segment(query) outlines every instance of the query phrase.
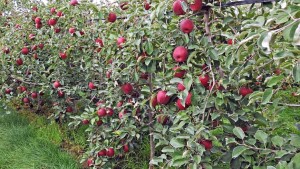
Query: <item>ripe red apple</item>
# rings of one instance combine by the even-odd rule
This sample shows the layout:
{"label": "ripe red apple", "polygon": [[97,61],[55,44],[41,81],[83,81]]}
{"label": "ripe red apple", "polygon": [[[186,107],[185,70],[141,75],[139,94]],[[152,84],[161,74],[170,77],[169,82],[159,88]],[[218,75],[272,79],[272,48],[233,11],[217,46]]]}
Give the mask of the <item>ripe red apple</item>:
{"label": "ripe red apple", "polygon": [[82,123],[85,125],[89,124],[90,121],[88,119],[84,119],[83,118]]}
{"label": "ripe red apple", "polygon": [[34,34],[30,34],[29,37],[30,40],[32,40],[36,37],[35,36]]}
{"label": "ripe red apple", "polygon": [[6,48],[3,48],[3,52],[6,54],[7,54],[11,51],[10,50],[8,47],[4,47]]}
{"label": "ripe red apple", "polygon": [[38,11],[38,8],[35,6],[34,7],[33,5],[32,10],[36,12]]}
{"label": "ripe red apple", "polygon": [[123,2],[121,3],[120,4],[120,8],[123,10],[127,10],[128,8],[128,2]]}
{"label": "ripe red apple", "polygon": [[278,68],[277,68],[274,70],[274,74],[279,75],[281,74],[281,70]]}
{"label": "ripe red apple", "polygon": [[66,109],[66,112],[70,113],[73,112],[73,108],[70,106],[69,105]]}
{"label": "ripe red apple", "polygon": [[98,152],[98,154],[99,158],[101,156],[106,156],[107,154],[107,153],[106,149],[104,149]]}
{"label": "ripe red apple", "polygon": [[57,23],[56,19],[51,18],[51,19],[48,20],[48,24],[51,26],[53,26]]}
{"label": "ripe red apple", "polygon": [[126,110],[122,110],[121,113],[120,111],[118,115],[121,120],[123,117],[127,112]]}
{"label": "ripe red apple", "polygon": [[37,53],[36,53],[34,54],[33,55],[34,59],[36,59],[37,61],[38,57]]}
{"label": "ripe red apple", "polygon": [[245,132],[247,132],[250,128],[251,127],[247,124],[245,124],[240,128]]}
{"label": "ripe red apple", "polygon": [[5,93],[8,94],[12,93],[11,92],[11,89],[7,88],[6,90],[5,88]]}
{"label": "ripe red apple", "polygon": [[101,126],[103,123],[103,121],[101,119],[97,121],[96,124],[97,126]]}
{"label": "ripe red apple", "polygon": [[23,55],[27,55],[29,53],[29,49],[27,47],[23,47],[21,51],[21,52]]}
{"label": "ripe red apple", "polygon": [[81,31],[79,32],[82,37],[85,33],[84,32],[84,31]]}
{"label": "ripe red apple", "polygon": [[42,24],[36,24],[36,28],[38,29],[42,28]]}
{"label": "ripe red apple", "polygon": [[129,148],[128,144],[124,144],[126,145],[123,145],[123,149],[125,153],[129,152]]}
{"label": "ripe red apple", "polygon": [[23,97],[23,103],[30,103],[30,102],[29,98],[25,97],[24,99]]}
{"label": "ripe red apple", "polygon": [[114,112],[112,108],[107,108],[106,112],[107,116],[113,116]]}
{"label": "ripe red apple", "polygon": [[59,81],[55,81],[53,84],[53,87],[56,88],[60,87],[61,85]]}
{"label": "ripe red apple", "polygon": [[181,83],[178,83],[177,88],[178,91],[184,91],[185,90],[185,86]]}
{"label": "ripe red apple", "polygon": [[112,148],[108,148],[107,153],[106,153],[108,157],[113,157],[115,152],[114,153],[114,149]]}
{"label": "ripe red apple", "polygon": [[185,110],[186,108],[186,106],[183,106],[181,102],[181,99],[177,99],[176,104],[179,110]]}
{"label": "ripe red apple", "polygon": [[88,167],[89,167],[93,166],[94,162],[93,158],[89,158],[87,161],[87,163]]}
{"label": "ripe red apple", "polygon": [[67,54],[64,52],[60,52],[59,54],[61,59],[64,60],[67,58]]}
{"label": "ripe red apple", "polygon": [[57,14],[58,17],[64,16],[63,15],[62,11],[58,11]]}
{"label": "ripe red apple", "polygon": [[185,70],[180,70],[182,69],[178,66],[177,66],[173,68],[174,72],[175,70],[174,77],[180,78],[183,78],[186,72]]}
{"label": "ripe red apple", "polygon": [[96,87],[93,82],[89,82],[88,86],[90,90],[92,90],[96,88]]}
{"label": "ripe red apple", "polygon": [[64,97],[64,92],[60,90],[56,93],[58,93],[58,97],[60,98]]}
{"label": "ripe red apple", "polygon": [[249,94],[253,93],[253,90],[251,88],[245,87],[241,87],[239,90],[239,94],[243,96],[244,97],[248,95]]}
{"label": "ripe red apple", "polygon": [[76,30],[76,29],[72,27],[73,28],[69,28],[69,32],[70,34],[74,34]]}
{"label": "ripe red apple", "polygon": [[167,91],[164,91],[162,90],[158,92],[157,95],[157,102],[160,104],[164,104],[165,105],[169,102],[170,98],[171,97],[167,95]]}
{"label": "ripe red apple", "polygon": [[205,149],[209,151],[212,147],[213,147],[212,142],[211,140],[201,139],[200,141],[199,139],[199,144],[203,145]]}
{"label": "ripe red apple", "polygon": [[99,45],[101,47],[105,46],[104,45],[102,39],[98,38],[95,40],[95,43]]}
{"label": "ripe red apple", "polygon": [[36,25],[37,24],[41,24],[41,18],[40,17],[36,17],[35,20]]}
{"label": "ripe red apple", "polygon": [[20,58],[19,57],[16,61],[16,63],[19,67],[20,66],[23,64],[23,60]]}
{"label": "ripe red apple", "polygon": [[232,39],[228,39],[227,42],[227,44],[231,45],[235,43],[234,42]]}
{"label": "ripe red apple", "polygon": [[118,16],[114,13],[112,12],[110,13],[109,13],[108,17],[108,21],[112,23],[116,21],[117,17]]}
{"label": "ripe red apple", "polygon": [[22,93],[28,90],[27,89],[25,86],[20,86],[19,88],[21,92]]}
{"label": "ripe red apple", "polygon": [[163,125],[166,125],[169,119],[169,117],[167,115],[161,114],[157,116],[157,122]]}
{"label": "ripe red apple", "polygon": [[158,104],[157,99],[157,95],[155,95],[151,97],[150,102],[151,107],[155,108],[157,105]]}
{"label": "ripe red apple", "polygon": [[194,3],[190,4],[190,9],[195,12],[196,11],[197,11],[201,10],[202,6],[202,0],[194,0]]}
{"label": "ripe red apple", "polygon": [[144,8],[145,10],[149,10],[151,7],[151,6],[146,0],[144,3]]}
{"label": "ripe red apple", "polygon": [[37,50],[37,45],[33,45],[31,48],[32,51]]}
{"label": "ripe red apple", "polygon": [[54,28],[54,32],[57,33],[58,33],[62,30],[59,28]]}
{"label": "ripe red apple", "polygon": [[97,113],[99,117],[103,117],[106,116],[106,112],[105,108],[100,108],[97,112]]}
{"label": "ripe red apple", "polygon": [[53,14],[54,14],[56,13],[56,9],[54,7],[50,9],[50,13]]}
{"label": "ripe red apple", "polygon": [[177,15],[184,15],[185,13],[185,12],[182,7],[181,2],[185,0],[175,0],[173,4],[173,12]]}
{"label": "ripe red apple", "polygon": [[123,101],[119,101],[117,104],[117,107],[121,107],[123,105]]}
{"label": "ripe red apple", "polygon": [[15,27],[16,28],[18,29],[22,27],[18,24],[16,24]]}
{"label": "ripe red apple", "polygon": [[185,106],[182,105],[181,100],[182,99],[177,99],[176,104],[179,110],[184,110],[190,106],[191,104],[191,99],[192,95],[193,94],[189,93],[185,101]]}
{"label": "ripe red apple", "polygon": [[187,60],[188,56],[188,51],[185,47],[181,46],[178,46],[178,48],[177,46],[173,52],[173,57],[176,62],[185,62]]}
{"label": "ripe red apple", "polygon": [[36,92],[32,92],[31,97],[34,99],[36,99],[38,95]]}
{"label": "ripe red apple", "polygon": [[38,45],[40,49],[43,49],[44,47],[44,43],[43,45],[42,43]]}
{"label": "ripe red apple", "polygon": [[209,85],[210,78],[209,75],[205,74],[204,76],[202,75],[199,76],[199,80],[200,82],[204,87],[208,87]]}
{"label": "ripe red apple", "polygon": [[109,70],[109,71],[106,72],[106,76],[109,80],[111,77],[111,73],[113,72]]}
{"label": "ripe red apple", "polygon": [[119,37],[117,40],[117,46],[120,48],[122,48],[123,43],[127,42],[125,41],[127,40],[123,37]]}
{"label": "ripe red apple", "polygon": [[75,6],[79,4],[77,0],[71,0],[69,3],[70,5]]}
{"label": "ripe red apple", "polygon": [[131,84],[130,83],[127,83],[123,84],[121,88],[124,93],[126,94],[130,94],[133,90],[133,88]]}
{"label": "ripe red apple", "polygon": [[194,24],[192,20],[188,19],[185,19],[181,21],[180,24],[180,29],[183,33],[187,33],[188,34],[192,32],[194,28]]}

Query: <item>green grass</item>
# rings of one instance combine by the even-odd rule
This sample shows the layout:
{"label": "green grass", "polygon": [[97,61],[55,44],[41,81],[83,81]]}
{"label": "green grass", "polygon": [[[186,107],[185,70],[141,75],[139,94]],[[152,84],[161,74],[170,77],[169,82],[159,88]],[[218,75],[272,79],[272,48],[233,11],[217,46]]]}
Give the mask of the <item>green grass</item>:
{"label": "green grass", "polygon": [[[61,150],[59,144],[62,138],[59,132],[60,131],[56,124],[50,124],[50,125],[38,128],[29,123],[28,119],[23,116],[13,112],[9,115],[5,114],[5,111],[0,109],[0,169],[75,169],[80,168],[74,157],[68,153]],[[35,124],[44,123],[42,119],[38,119]]]}

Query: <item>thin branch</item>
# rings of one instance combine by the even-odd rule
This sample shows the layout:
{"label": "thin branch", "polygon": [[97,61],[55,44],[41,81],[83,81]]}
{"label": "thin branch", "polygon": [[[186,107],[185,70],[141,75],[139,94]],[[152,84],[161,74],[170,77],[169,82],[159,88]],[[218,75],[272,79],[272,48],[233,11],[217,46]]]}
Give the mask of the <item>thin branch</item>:
{"label": "thin branch", "polygon": [[23,83],[36,86],[43,86],[43,84],[39,83],[28,82],[23,80],[22,78],[17,77],[13,75],[9,76],[13,79],[17,80]]}

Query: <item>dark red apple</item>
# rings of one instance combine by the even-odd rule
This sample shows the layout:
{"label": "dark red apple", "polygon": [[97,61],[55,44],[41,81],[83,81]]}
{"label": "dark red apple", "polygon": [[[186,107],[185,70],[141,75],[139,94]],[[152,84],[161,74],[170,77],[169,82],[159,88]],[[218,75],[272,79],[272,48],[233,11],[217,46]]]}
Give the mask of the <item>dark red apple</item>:
{"label": "dark red apple", "polygon": [[202,0],[194,0],[194,3],[190,4],[190,9],[195,12],[196,11],[197,11],[201,10],[202,6]]}
{"label": "dark red apple", "polygon": [[36,28],[39,29],[43,28],[42,27],[42,24],[36,24]]}
{"label": "dark red apple", "polygon": [[244,97],[248,95],[249,94],[253,93],[253,90],[251,88],[245,87],[241,87],[239,90],[239,94],[243,96]]}
{"label": "dark red apple", "polygon": [[99,117],[103,117],[106,116],[106,112],[105,108],[102,108],[98,109],[97,113]]}
{"label": "dark red apple", "polygon": [[212,123],[212,127],[214,127],[214,128],[220,125],[220,121],[218,120],[213,120]]}
{"label": "dark red apple", "polygon": [[19,88],[21,92],[22,93],[28,90],[27,89],[25,86],[20,86],[20,88]]}
{"label": "dark red apple", "polygon": [[128,144],[124,144],[126,145],[123,145],[123,150],[125,153],[129,152],[129,148]]}
{"label": "dark red apple", "polygon": [[64,60],[67,58],[67,54],[64,52],[60,52],[59,54],[61,59]]}
{"label": "dark red apple", "polygon": [[35,20],[36,25],[37,24],[41,24],[41,18],[40,17],[36,17]]}
{"label": "dark red apple", "polygon": [[23,103],[30,103],[30,102],[29,98],[25,97],[24,99],[23,97]]}
{"label": "dark red apple", "polygon": [[59,81],[55,81],[53,84],[53,87],[56,88],[60,87],[61,85]]}
{"label": "dark red apple", "polygon": [[50,13],[53,14],[54,14],[56,13],[56,9],[54,7],[50,9]]}
{"label": "dark red apple", "polygon": [[211,140],[201,139],[200,141],[199,139],[199,144],[203,145],[205,149],[209,151],[212,147],[213,147],[212,142]]}
{"label": "dark red apple", "polygon": [[54,32],[57,33],[58,33],[62,30],[59,28],[54,28]]}
{"label": "dark red apple", "polygon": [[111,77],[111,73],[113,72],[109,70],[109,71],[106,72],[106,76],[109,80]]}
{"label": "dark red apple", "polygon": [[277,68],[274,70],[274,74],[279,75],[281,74],[281,70],[278,68]]}
{"label": "dark red apple", "polygon": [[99,45],[101,47],[105,46],[104,45],[102,39],[98,38],[95,40],[95,43]]}
{"label": "dark red apple", "polygon": [[76,30],[76,29],[72,27],[73,28],[69,28],[69,32],[70,34],[74,34]]}
{"label": "dark red apple", "polygon": [[149,10],[151,7],[151,5],[147,2],[145,0],[144,4],[144,8],[145,10]]}
{"label": "dark red apple", "polygon": [[64,16],[63,15],[62,11],[58,11],[57,14],[58,17]]}
{"label": "dark red apple", "polygon": [[106,112],[107,116],[113,116],[114,112],[112,108],[107,108]]}
{"label": "dark red apple", "polygon": [[175,70],[174,77],[180,78],[183,78],[186,72],[185,70],[180,70],[182,69],[178,66],[177,66],[173,68],[174,72]]}
{"label": "dark red apple", "polygon": [[3,52],[6,54],[7,54],[11,51],[10,50],[8,47],[4,47],[6,48],[3,48]]}
{"label": "dark red apple", "polygon": [[185,90],[185,86],[181,83],[178,83],[177,88],[178,91],[184,91]]}
{"label": "dark red apple", "polygon": [[126,41],[127,40],[123,37],[119,37],[117,40],[117,46],[120,48],[122,48],[123,45]]}
{"label": "dark red apple", "polygon": [[107,154],[107,153],[106,149],[104,149],[100,151],[99,150],[98,155],[99,157],[104,156],[108,155]]}
{"label": "dark red apple", "polygon": [[103,123],[103,121],[101,119],[97,121],[96,124],[97,126],[101,126]]}
{"label": "dark red apple", "polygon": [[23,60],[20,58],[19,57],[16,61],[16,64],[19,66],[23,65]]}
{"label": "dark red apple", "polygon": [[34,59],[36,59],[37,61],[38,57],[37,53],[36,53],[34,54],[33,55]]}
{"label": "dark red apple", "polygon": [[165,105],[169,102],[170,98],[171,97],[167,95],[167,91],[162,90],[158,92],[157,95],[157,102],[160,104],[164,104]]}
{"label": "dark red apple", "polygon": [[7,88],[6,90],[5,88],[5,93],[8,94],[12,93],[11,92],[11,89]]}
{"label": "dark red apple", "polygon": [[188,19],[185,19],[181,21],[180,24],[180,29],[183,33],[187,33],[188,34],[192,32],[194,28],[194,24],[192,20]]}
{"label": "dark red apple", "polygon": [[113,157],[115,153],[113,148],[108,148],[107,153],[106,153],[108,157]]}
{"label": "dark red apple", "polygon": [[66,112],[70,113],[73,112],[73,108],[70,106],[69,105],[66,109]]}
{"label": "dark red apple", "polygon": [[132,93],[133,89],[132,85],[130,83],[127,83],[123,84],[121,88],[122,90],[125,94],[129,94]]}
{"label": "dark red apple", "polygon": [[173,52],[173,57],[176,62],[185,62],[187,60],[188,56],[188,50],[183,46],[178,46],[178,48],[177,46]]}
{"label": "dark red apple", "polygon": [[72,6],[75,6],[79,4],[77,0],[72,0],[68,3]]}
{"label": "dark red apple", "polygon": [[27,47],[23,47],[21,51],[21,52],[23,55],[27,55],[29,53],[29,49]]}
{"label": "dark red apple", "polygon": [[35,6],[34,7],[33,5],[32,10],[36,12],[38,11],[38,8]]}
{"label": "dark red apple", "polygon": [[114,13],[112,12],[110,13],[109,13],[108,17],[108,21],[112,23],[116,21],[117,17],[118,16]]}
{"label": "dark red apple", "polygon": [[36,92],[32,92],[31,95],[32,98],[35,99],[37,98],[38,94]]}
{"label": "dark red apple", "polygon": [[54,18],[50,19],[49,18],[48,23],[51,27],[52,26],[56,25],[57,22],[56,19],[52,19]]}
{"label": "dark red apple", "polygon": [[169,117],[167,115],[161,114],[157,116],[157,122],[163,125],[166,125],[169,119]]}
{"label": "dark red apple", "polygon": [[89,82],[88,86],[90,90],[96,89],[96,87],[93,82]]}
{"label": "dark red apple", "polygon": [[185,12],[182,7],[181,2],[185,1],[183,0],[175,0],[173,4],[173,12],[177,15],[184,15],[185,13]]}
{"label": "dark red apple", "polygon": [[199,80],[200,82],[204,87],[208,87],[209,85],[210,78],[209,75],[205,74],[204,76],[202,75],[199,76]]}
{"label": "dark red apple", "polygon": [[88,119],[84,119],[83,118],[82,123],[85,125],[89,124],[90,121]]}
{"label": "dark red apple", "polygon": [[37,45],[33,45],[31,48],[32,51],[37,50]]}
{"label": "dark red apple", "polygon": [[56,93],[58,93],[58,97],[60,98],[64,97],[64,92],[60,90]]}
{"label": "dark red apple", "polygon": [[42,43],[38,45],[40,49],[43,49],[44,47],[44,43],[43,45]]}

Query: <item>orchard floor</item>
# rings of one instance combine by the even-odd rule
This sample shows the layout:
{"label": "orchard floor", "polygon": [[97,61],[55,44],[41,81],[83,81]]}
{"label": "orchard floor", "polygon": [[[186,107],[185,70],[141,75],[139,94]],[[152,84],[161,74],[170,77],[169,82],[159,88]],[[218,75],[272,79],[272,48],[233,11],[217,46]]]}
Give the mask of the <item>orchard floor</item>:
{"label": "orchard floor", "polygon": [[0,169],[75,169],[80,168],[75,158],[70,154],[61,150],[59,146],[51,142],[47,139],[38,134],[38,129],[31,126],[29,122],[25,117],[21,116],[15,112],[11,112],[10,114],[6,114],[6,111],[0,108]]}

